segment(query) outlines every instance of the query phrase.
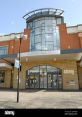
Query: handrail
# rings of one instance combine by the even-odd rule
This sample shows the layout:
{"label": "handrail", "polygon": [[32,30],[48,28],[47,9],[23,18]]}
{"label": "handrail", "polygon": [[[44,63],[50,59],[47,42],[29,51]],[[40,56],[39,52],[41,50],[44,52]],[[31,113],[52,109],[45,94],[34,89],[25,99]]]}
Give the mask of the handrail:
{"label": "handrail", "polygon": [[[42,8],[44,9],[40,9],[34,10],[30,12],[29,12],[22,17],[25,19],[25,20],[30,16],[38,13],[39,12],[43,13],[45,11],[54,11],[55,15],[57,12],[59,16],[63,14],[64,11],[60,9],[50,8]],[[26,17],[27,15],[27,18]]]}

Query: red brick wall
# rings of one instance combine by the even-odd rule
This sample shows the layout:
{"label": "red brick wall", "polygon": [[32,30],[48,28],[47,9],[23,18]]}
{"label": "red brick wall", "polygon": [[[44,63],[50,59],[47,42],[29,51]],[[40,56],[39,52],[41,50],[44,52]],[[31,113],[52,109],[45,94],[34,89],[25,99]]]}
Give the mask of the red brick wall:
{"label": "red brick wall", "polygon": [[[30,30],[28,29],[24,29],[24,35],[25,35],[22,41],[21,46],[21,51],[24,52],[29,52],[30,44]],[[26,37],[26,35],[27,35],[27,36]]]}
{"label": "red brick wall", "polygon": [[82,37],[80,37],[80,45],[82,49]]}
{"label": "red brick wall", "polygon": [[19,39],[16,39],[14,43],[14,53],[18,53],[19,51],[19,47],[20,43]]}
{"label": "red brick wall", "polygon": [[4,46],[9,45],[9,41],[4,41],[6,42],[0,42],[0,46]]}
{"label": "red brick wall", "polygon": [[[80,37],[79,38],[78,33],[74,34],[68,34],[67,31],[66,24],[63,24],[59,25],[60,39],[60,44],[61,50],[76,49],[78,49],[82,48],[82,37]],[[6,41],[2,42],[0,42],[0,46],[4,46],[8,45],[9,48],[8,49],[9,54],[12,54],[20,52],[19,51],[19,47],[20,43],[19,39],[15,39],[15,40]],[[24,35],[25,35],[22,40],[21,43],[21,52],[28,52],[30,47],[30,30],[28,29],[24,29]]]}
{"label": "red brick wall", "polygon": [[9,47],[9,54],[13,54],[14,52],[14,45],[15,41],[13,40],[12,40],[8,42],[9,44],[8,43]]}
{"label": "red brick wall", "polygon": [[78,37],[78,33],[76,34],[67,34],[67,31],[66,24],[61,24],[60,26],[59,24],[60,38],[60,46],[62,50],[74,49],[78,49],[81,48],[80,42],[80,38]]}
{"label": "red brick wall", "polygon": [[[0,46],[8,46],[8,53],[10,54],[14,54],[19,52],[19,47],[20,43],[19,39],[13,39],[15,40],[3,41],[5,42],[0,42]],[[22,41],[21,42],[21,47],[20,48],[21,52],[28,52],[30,47],[30,30],[28,29],[24,29],[24,35],[27,35],[27,38],[23,37]]]}

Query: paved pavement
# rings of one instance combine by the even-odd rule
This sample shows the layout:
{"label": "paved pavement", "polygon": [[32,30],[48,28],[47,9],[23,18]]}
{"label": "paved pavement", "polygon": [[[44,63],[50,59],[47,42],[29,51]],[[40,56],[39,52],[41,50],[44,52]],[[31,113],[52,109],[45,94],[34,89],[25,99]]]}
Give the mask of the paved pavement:
{"label": "paved pavement", "polygon": [[20,108],[24,109],[22,108],[26,109],[31,108],[29,109],[33,108],[37,109],[36,108],[42,109],[41,108],[45,109],[44,108],[48,109],[46,108],[57,109],[72,108],[81,108],[82,110],[82,92],[61,92],[41,90],[31,91],[33,90],[25,91],[20,91],[20,101],[18,104],[16,101],[17,94],[16,91],[6,91],[0,90],[0,108],[4,109],[3,108],[7,109],[5,108],[11,109],[15,109],[19,108],[20,110]]}

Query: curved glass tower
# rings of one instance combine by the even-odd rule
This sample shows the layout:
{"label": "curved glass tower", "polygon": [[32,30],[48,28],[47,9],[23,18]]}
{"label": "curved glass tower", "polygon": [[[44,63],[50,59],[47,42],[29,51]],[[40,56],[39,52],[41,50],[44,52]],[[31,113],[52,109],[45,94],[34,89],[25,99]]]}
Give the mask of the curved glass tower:
{"label": "curved glass tower", "polygon": [[27,28],[31,29],[30,40],[30,51],[49,51],[60,50],[60,38],[59,33],[58,24],[64,23],[63,16],[62,17],[63,10],[57,9],[47,8],[43,8],[45,9],[40,9],[30,12],[24,16],[25,20],[26,18]]}

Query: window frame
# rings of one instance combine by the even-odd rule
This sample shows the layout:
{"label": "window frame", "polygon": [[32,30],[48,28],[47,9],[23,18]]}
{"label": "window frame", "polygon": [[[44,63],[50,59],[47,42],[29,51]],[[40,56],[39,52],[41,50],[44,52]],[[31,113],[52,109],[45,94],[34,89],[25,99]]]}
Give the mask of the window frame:
{"label": "window frame", "polygon": [[5,82],[5,70],[0,70],[0,74],[1,76],[1,72],[4,72],[4,77],[2,74],[2,80],[1,77],[0,75],[0,85],[1,84]]}
{"label": "window frame", "polygon": [[[6,46],[0,46],[0,55],[7,55],[8,53],[8,45],[4,45]],[[3,52],[1,54],[1,50],[5,52]],[[5,48],[6,49],[1,49],[1,48]]]}

